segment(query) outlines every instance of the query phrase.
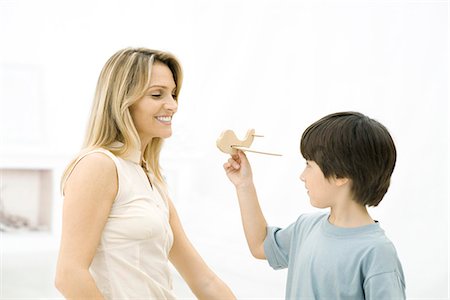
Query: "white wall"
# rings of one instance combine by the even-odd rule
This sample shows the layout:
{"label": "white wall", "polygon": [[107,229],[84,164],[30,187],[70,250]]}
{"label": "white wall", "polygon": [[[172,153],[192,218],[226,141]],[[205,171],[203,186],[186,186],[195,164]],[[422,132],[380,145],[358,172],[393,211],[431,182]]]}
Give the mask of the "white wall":
{"label": "white wall", "polygon": [[[405,271],[408,297],[412,299],[449,298],[449,208],[448,9],[448,1],[357,0],[353,1],[236,1],[16,1],[0,0],[0,79],[0,128],[5,136],[0,152],[4,161],[18,153],[39,157],[43,152],[67,160],[80,146],[98,74],[105,61],[118,49],[129,46],[143,46],[171,51],[182,60],[185,75],[178,114],[174,120],[174,136],[166,142],[163,162],[176,204],[189,236],[207,261],[241,298],[283,297],[286,272],[272,271],[264,262],[252,260],[246,248],[233,189],[222,171],[222,165],[227,157],[215,148],[215,140],[223,129],[231,128],[242,136],[249,127],[266,136],[254,142],[254,148],[283,152],[282,158],[250,154],[262,207],[270,224],[282,226],[292,223],[301,212],[313,211],[298,177],[305,163],[299,153],[299,137],[309,124],[328,113],[345,110],[360,111],[380,121],[390,129],[398,147],[398,161],[390,190],[379,207],[371,210],[396,246]],[[12,70],[31,70],[21,79],[10,75]],[[55,237],[58,232],[59,207],[55,204]],[[40,137],[35,139],[29,137],[30,130]],[[17,85],[25,91],[13,93]],[[40,92],[26,92],[29,86]]]}

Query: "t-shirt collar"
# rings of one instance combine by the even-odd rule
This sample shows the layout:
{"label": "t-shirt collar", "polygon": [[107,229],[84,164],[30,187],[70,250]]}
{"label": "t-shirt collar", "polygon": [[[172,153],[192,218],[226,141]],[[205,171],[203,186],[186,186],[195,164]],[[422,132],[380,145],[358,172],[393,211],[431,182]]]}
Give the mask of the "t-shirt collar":
{"label": "t-shirt collar", "polygon": [[323,218],[322,223],[322,230],[329,235],[337,237],[343,237],[358,236],[383,232],[378,222],[358,227],[350,228],[345,228],[336,226],[330,223],[328,219],[330,214],[326,214]]}

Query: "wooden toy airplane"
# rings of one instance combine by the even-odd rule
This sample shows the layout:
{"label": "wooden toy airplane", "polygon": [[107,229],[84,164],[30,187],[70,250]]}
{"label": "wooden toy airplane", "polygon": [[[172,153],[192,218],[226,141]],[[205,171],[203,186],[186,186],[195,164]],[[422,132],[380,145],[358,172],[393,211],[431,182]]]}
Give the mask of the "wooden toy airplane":
{"label": "wooden toy airplane", "polygon": [[217,146],[222,152],[227,153],[232,155],[237,153],[237,150],[245,151],[262,154],[278,156],[282,156],[281,154],[265,152],[254,150],[249,148],[251,145],[255,137],[264,137],[261,135],[256,135],[254,129],[248,130],[244,140],[240,140],[236,137],[235,133],[231,130],[224,130],[217,140],[216,143]]}

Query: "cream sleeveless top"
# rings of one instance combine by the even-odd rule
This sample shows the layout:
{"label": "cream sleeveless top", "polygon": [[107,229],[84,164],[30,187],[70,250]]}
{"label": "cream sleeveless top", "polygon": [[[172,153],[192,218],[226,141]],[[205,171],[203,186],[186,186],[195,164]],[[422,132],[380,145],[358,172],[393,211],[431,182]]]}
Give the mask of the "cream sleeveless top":
{"label": "cream sleeveless top", "polygon": [[91,265],[90,270],[98,288],[106,299],[176,299],[172,289],[172,282],[168,259],[169,252],[173,243],[173,236],[169,222],[169,213],[168,204],[161,194],[152,175],[148,174],[152,182],[153,188],[140,164],[141,155],[140,151],[129,151],[123,158],[119,157],[104,149],[96,149],[84,154],[81,158],[93,152],[100,152],[105,154],[113,160],[117,169],[118,179],[118,191],[102,234],[101,239]]}

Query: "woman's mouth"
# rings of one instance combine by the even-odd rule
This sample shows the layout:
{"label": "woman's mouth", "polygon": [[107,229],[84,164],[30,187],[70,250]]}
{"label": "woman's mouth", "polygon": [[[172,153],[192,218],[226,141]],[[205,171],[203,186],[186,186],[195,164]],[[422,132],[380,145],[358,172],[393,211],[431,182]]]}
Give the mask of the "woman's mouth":
{"label": "woman's mouth", "polygon": [[170,124],[172,119],[172,116],[156,116],[155,119],[156,119],[160,122],[164,124]]}

